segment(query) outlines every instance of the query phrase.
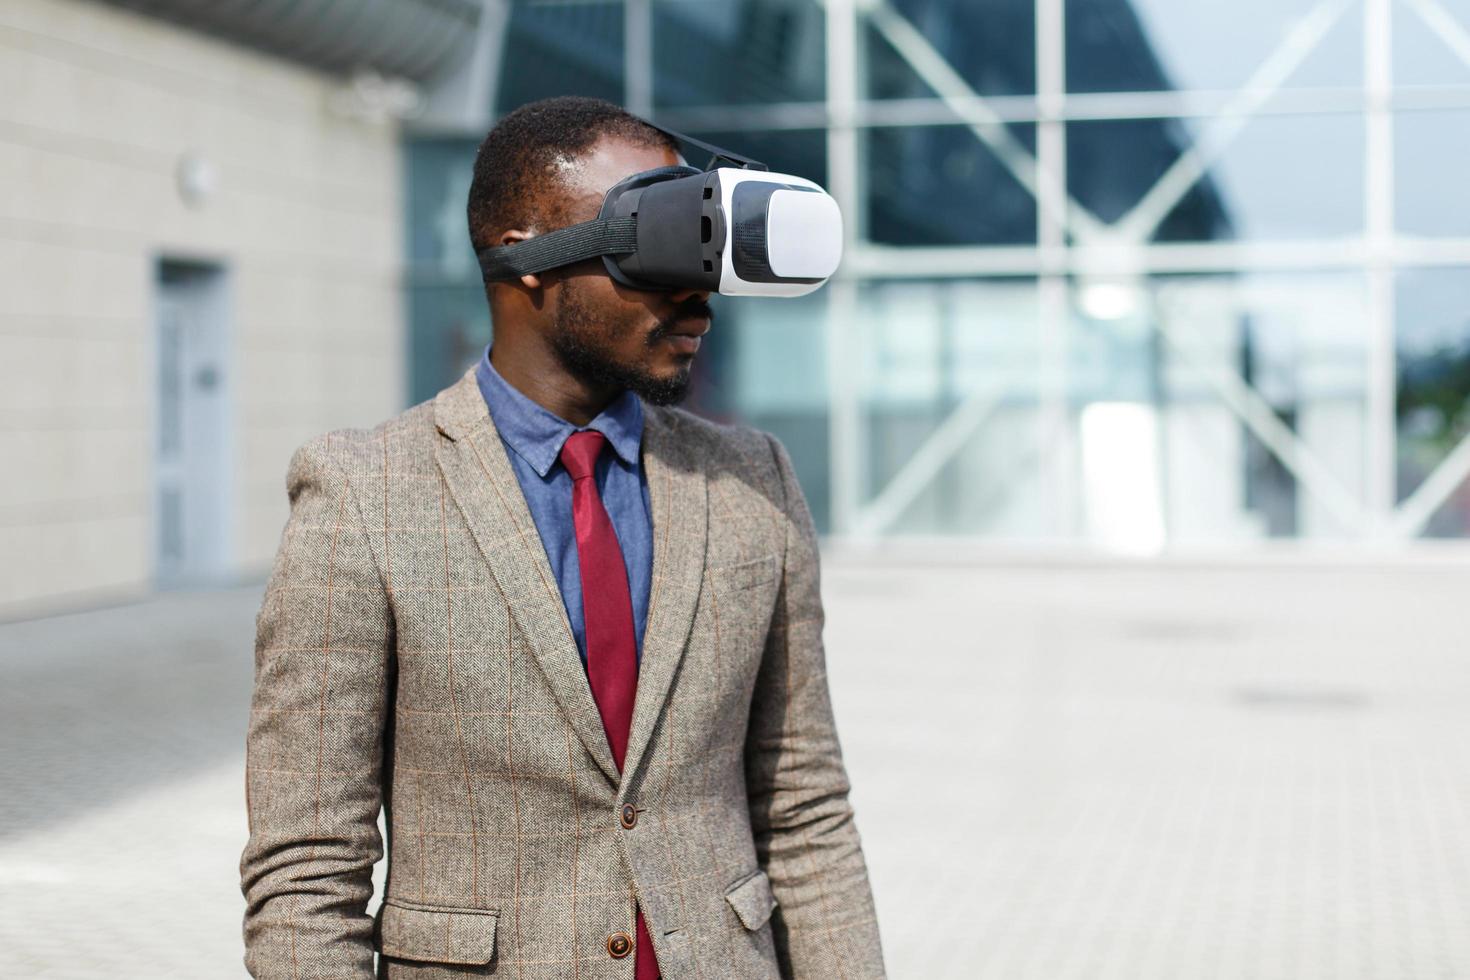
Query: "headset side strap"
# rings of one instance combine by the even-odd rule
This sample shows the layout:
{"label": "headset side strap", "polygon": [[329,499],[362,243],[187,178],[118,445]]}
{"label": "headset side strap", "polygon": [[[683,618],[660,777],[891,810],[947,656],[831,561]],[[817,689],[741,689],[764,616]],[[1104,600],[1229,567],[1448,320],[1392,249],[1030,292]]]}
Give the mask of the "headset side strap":
{"label": "headset side strap", "polygon": [[683,141],[712,153],[713,157],[708,166],[704,168],[706,171],[715,169],[722,160],[736,165],[738,169],[765,171],[769,169],[767,165],[753,159],[674,130],[654,124],[646,119],[642,119],[645,123],[678,140]]}
{"label": "headset side strap", "polygon": [[510,280],[603,255],[635,252],[637,248],[636,217],[626,217],[597,219],[553,231],[511,245],[488,248],[477,253],[485,282]]}

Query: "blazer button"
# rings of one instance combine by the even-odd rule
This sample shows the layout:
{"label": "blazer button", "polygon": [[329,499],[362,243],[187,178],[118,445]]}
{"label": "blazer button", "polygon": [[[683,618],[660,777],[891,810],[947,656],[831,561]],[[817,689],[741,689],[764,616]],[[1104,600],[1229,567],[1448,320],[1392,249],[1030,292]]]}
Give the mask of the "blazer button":
{"label": "blazer button", "polygon": [[633,949],[633,940],[627,933],[618,932],[609,936],[607,940],[607,949],[610,956],[616,959],[626,958]]}
{"label": "blazer button", "polygon": [[636,825],[637,819],[637,811],[633,804],[629,803],[624,803],[621,808],[620,817],[621,826],[626,829],[631,829]]}

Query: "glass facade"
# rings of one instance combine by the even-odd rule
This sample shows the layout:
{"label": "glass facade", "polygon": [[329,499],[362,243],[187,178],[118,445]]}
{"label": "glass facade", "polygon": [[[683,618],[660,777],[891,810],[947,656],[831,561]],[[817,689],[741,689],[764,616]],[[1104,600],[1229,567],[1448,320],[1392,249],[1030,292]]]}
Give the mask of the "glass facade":
{"label": "glass facade", "polygon": [[[740,0],[510,3],[496,71],[495,111],[551,94],[595,94],[651,113],[658,121],[824,183],[844,207],[850,238],[841,275],[803,301],[715,299],[716,324],[702,351],[690,409],[774,431],[789,446],[821,529],[842,537],[937,536],[1023,544],[1067,544],[1143,554],[1174,548],[1237,546],[1274,540],[1391,542],[1470,533],[1470,251],[1470,0],[1247,0],[1227,5],[1151,0]],[[476,135],[411,137],[409,155],[414,398],[427,398],[467,365],[491,330],[462,217]]]}

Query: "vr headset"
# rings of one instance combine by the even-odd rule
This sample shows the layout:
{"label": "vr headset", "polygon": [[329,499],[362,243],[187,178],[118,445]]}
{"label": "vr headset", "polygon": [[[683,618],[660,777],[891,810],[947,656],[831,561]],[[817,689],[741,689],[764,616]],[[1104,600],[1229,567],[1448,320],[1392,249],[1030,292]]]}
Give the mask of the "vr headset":
{"label": "vr headset", "polygon": [[506,281],[601,256],[610,277],[626,287],[650,291],[706,290],[726,295],[795,297],[815,291],[835,272],[841,257],[843,238],[842,218],[835,201],[817,184],[793,175],[770,173],[765,165],[680,134],[654,126],[669,135],[715,153],[705,170],[689,166],[667,166],[635,174],[614,185],[606,194],[597,219],[553,231],[514,244],[483,249],[477,253],[485,282]]}

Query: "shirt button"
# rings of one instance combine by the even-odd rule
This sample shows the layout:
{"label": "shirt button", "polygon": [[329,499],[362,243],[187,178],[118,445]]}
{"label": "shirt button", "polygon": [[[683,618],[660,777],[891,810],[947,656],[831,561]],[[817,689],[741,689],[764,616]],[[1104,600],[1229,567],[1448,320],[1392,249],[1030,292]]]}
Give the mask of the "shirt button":
{"label": "shirt button", "polygon": [[621,808],[620,817],[621,826],[626,829],[631,829],[636,825],[637,819],[637,811],[633,804],[629,803],[624,803]]}
{"label": "shirt button", "polygon": [[615,932],[607,938],[607,950],[610,956],[616,959],[626,958],[633,949],[633,939],[625,932]]}

